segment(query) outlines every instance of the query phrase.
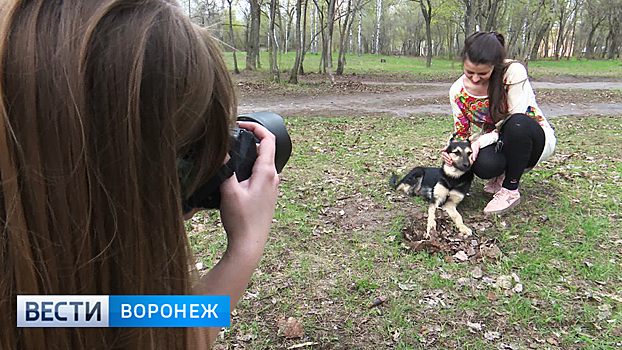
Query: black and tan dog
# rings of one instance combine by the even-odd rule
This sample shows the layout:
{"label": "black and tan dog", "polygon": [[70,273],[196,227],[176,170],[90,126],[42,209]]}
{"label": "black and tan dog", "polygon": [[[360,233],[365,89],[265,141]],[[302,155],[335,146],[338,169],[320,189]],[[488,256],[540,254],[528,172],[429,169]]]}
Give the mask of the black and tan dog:
{"label": "black and tan dog", "polygon": [[397,176],[394,172],[389,184],[394,188],[411,196],[419,196],[429,202],[427,228],[425,238],[430,238],[430,231],[436,228],[436,207],[442,207],[449,215],[462,235],[469,236],[473,233],[464,223],[456,207],[469,191],[474,176],[471,167],[472,163],[471,158],[472,153],[470,141],[457,140],[454,135],[451,139],[446,150],[453,161],[452,167],[444,163],[440,168],[424,167],[417,167],[413,169],[403,178],[397,182]]}

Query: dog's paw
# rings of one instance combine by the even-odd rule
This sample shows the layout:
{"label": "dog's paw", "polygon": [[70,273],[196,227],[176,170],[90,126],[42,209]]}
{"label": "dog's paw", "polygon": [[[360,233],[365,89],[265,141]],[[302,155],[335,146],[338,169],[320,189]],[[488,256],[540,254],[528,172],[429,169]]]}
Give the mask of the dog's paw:
{"label": "dog's paw", "polygon": [[466,226],[464,225],[463,225],[458,228],[460,233],[464,236],[467,237],[472,235],[472,230]]}
{"label": "dog's paw", "polygon": [[430,231],[432,231],[428,229],[423,235],[423,239],[428,240],[432,237],[431,236]]}
{"label": "dog's paw", "polygon": [[430,226],[430,224],[427,228],[426,232],[424,233],[423,238],[427,240],[432,238],[432,234],[437,235],[437,233],[435,225],[434,226]]}

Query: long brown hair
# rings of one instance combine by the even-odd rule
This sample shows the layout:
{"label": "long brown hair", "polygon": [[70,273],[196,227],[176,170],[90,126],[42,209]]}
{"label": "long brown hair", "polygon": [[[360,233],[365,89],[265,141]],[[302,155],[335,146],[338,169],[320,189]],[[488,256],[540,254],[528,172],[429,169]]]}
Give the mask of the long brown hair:
{"label": "long brown hair", "polygon": [[508,115],[507,100],[507,92],[504,83],[504,76],[509,65],[506,61],[505,39],[503,35],[496,32],[476,32],[466,38],[464,47],[462,53],[462,62],[468,59],[475,64],[486,64],[493,65],[494,69],[489,79],[488,93],[490,118],[496,123],[505,119]]}
{"label": "long brown hair", "polygon": [[16,294],[192,294],[192,282],[188,268],[191,257],[183,223],[176,159],[183,157],[195,162],[196,179],[189,191],[212,175],[225,157],[236,107],[232,85],[218,49],[212,41],[199,34],[177,7],[165,0],[7,0],[0,8],[0,264],[0,349],[87,348],[185,348],[188,344],[188,330],[181,328],[152,329],[146,328],[16,328]]}

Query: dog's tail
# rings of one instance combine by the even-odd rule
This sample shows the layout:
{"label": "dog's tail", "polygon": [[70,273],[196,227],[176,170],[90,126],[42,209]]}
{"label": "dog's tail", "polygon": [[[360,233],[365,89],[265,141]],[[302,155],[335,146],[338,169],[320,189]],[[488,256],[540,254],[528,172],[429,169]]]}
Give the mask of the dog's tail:
{"label": "dog's tail", "polygon": [[396,189],[398,185],[397,184],[397,175],[396,173],[392,173],[392,176],[389,182],[389,185],[394,189]]}

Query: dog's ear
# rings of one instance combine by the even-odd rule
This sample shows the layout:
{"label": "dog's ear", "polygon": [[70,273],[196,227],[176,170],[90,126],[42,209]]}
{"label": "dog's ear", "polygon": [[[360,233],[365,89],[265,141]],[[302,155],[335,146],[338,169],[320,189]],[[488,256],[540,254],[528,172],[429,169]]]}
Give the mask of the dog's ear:
{"label": "dog's ear", "polygon": [[448,141],[448,146],[451,145],[452,142],[459,141],[458,136],[458,134],[457,133],[453,133],[451,137]]}
{"label": "dog's ear", "polygon": [[479,138],[482,134],[481,132],[477,132],[479,133],[475,133],[470,136],[469,136],[468,140],[472,143],[478,140]]}

